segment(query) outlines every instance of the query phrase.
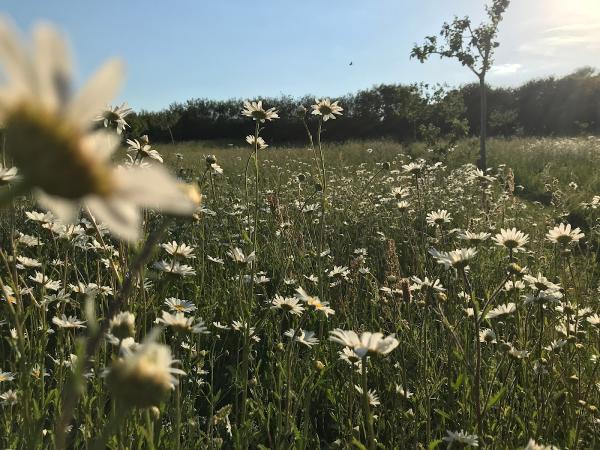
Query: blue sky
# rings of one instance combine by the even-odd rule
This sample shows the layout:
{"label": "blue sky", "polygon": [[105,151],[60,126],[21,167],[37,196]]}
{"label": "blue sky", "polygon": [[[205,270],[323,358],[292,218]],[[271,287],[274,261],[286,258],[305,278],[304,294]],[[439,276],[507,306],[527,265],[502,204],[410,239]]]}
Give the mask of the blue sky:
{"label": "blue sky", "polygon": [[[69,37],[74,51],[79,80],[85,79],[108,57],[121,57],[127,64],[127,79],[120,96],[135,109],[159,109],[174,101],[183,101],[195,97],[221,98],[311,94],[333,97],[381,83],[441,82],[455,85],[473,81],[472,74],[455,62],[434,60],[423,65],[408,57],[413,44],[438,31],[442,22],[456,15],[469,15],[478,21],[483,15],[483,0],[255,0],[222,0],[218,1],[188,0],[155,1],[129,0],[84,1],[80,0],[10,0],[4,3],[6,13],[24,30],[40,20],[48,20],[58,25]],[[494,72],[489,77],[494,85],[514,85],[531,78],[553,74],[564,74],[584,65],[600,64],[600,0],[514,0],[502,25]]]}

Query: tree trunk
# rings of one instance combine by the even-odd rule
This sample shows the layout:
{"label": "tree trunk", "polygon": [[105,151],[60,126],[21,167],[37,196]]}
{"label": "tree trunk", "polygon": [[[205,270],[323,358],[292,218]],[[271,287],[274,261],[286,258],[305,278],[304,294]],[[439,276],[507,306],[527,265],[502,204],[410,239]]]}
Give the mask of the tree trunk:
{"label": "tree trunk", "polygon": [[480,107],[480,151],[478,165],[481,170],[485,171],[487,167],[486,148],[487,126],[487,96],[485,80],[485,74],[480,75],[480,100],[481,98]]}
{"label": "tree trunk", "polygon": [[169,132],[171,140],[173,145],[175,144],[174,138],[172,133],[171,128],[169,125],[167,128]]}

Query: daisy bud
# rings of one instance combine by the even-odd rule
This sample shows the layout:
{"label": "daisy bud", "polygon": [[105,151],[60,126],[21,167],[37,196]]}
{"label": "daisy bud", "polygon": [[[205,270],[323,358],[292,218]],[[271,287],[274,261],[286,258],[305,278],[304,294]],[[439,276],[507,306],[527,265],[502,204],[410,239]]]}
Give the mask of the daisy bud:
{"label": "daisy bud", "polygon": [[206,164],[209,166],[216,163],[217,161],[217,159],[215,155],[210,155],[206,156]]}
{"label": "daisy bud", "polygon": [[306,178],[305,174],[301,173],[297,175],[297,178],[298,182],[302,183],[303,182],[307,179]]}
{"label": "daisy bud", "polygon": [[390,169],[390,163],[388,162],[384,162],[382,165],[382,169],[387,171],[388,170]]}
{"label": "daisy bud", "polygon": [[295,112],[297,117],[301,119],[302,119],[305,117],[307,110],[307,109],[305,106],[301,105],[299,105]]}
{"label": "daisy bud", "polygon": [[150,408],[150,413],[151,417],[155,420],[158,420],[160,417],[160,410],[158,407],[154,406]]}
{"label": "daisy bud", "polygon": [[323,371],[325,367],[325,364],[322,362],[318,360],[317,359],[314,363],[314,365],[315,369],[319,371]]}
{"label": "daisy bud", "polygon": [[572,375],[566,379],[567,382],[574,385],[578,383],[579,381],[579,379],[577,375],[574,374]]}
{"label": "daisy bud", "polygon": [[320,183],[316,183],[315,186],[315,191],[320,192],[322,191],[322,185]]}

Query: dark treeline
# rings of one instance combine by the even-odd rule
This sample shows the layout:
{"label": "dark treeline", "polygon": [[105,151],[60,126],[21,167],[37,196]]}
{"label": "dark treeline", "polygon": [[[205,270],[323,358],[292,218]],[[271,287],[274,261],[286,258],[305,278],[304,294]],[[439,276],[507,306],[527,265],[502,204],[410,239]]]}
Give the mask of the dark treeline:
{"label": "dark treeline", "polygon": [[[436,135],[471,133],[479,133],[479,93],[477,84],[469,84],[457,89],[434,88],[416,85],[381,85],[336,99],[344,109],[344,116],[326,123],[325,132],[328,140],[366,139],[386,137],[402,141],[427,138]],[[600,129],[600,77],[592,68],[584,68],[562,78],[551,77],[533,80],[517,88],[488,88],[488,119],[490,135],[571,135],[585,133],[598,133]],[[243,101],[239,99],[220,101],[205,99],[194,99],[183,103],[176,103],[161,112],[142,111],[128,118],[133,136],[148,134],[152,140],[161,142],[218,139],[239,142],[241,138],[252,131],[247,120],[240,115]],[[310,106],[314,101],[313,97],[294,98],[284,97],[262,99],[265,105],[279,110],[280,119],[269,124],[263,134],[270,143],[300,142],[306,139],[305,129],[298,115],[299,106],[303,105],[309,109],[306,116],[311,121]]]}

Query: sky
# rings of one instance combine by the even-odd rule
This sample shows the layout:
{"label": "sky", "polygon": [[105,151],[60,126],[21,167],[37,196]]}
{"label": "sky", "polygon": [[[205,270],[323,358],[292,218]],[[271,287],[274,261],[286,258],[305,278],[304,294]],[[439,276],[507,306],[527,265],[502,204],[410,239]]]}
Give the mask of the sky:
{"label": "sky", "polygon": [[[383,83],[443,83],[453,86],[475,81],[473,74],[454,60],[433,59],[423,64],[409,57],[413,45],[438,32],[443,22],[467,14],[477,23],[483,19],[485,2],[481,0],[201,0],[5,0],[4,11],[23,32],[42,20],[54,23],[69,37],[76,64],[76,78],[80,84],[109,58],[117,57],[126,62],[127,77],[118,101],[126,101],[135,109],[158,110],[172,103],[200,97],[218,99],[236,98],[251,99],[268,96],[290,95],[339,96]],[[600,0],[513,0],[501,24],[494,68],[487,78],[492,85],[514,86],[532,78],[569,73],[583,66],[600,66]]]}

